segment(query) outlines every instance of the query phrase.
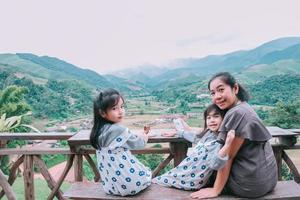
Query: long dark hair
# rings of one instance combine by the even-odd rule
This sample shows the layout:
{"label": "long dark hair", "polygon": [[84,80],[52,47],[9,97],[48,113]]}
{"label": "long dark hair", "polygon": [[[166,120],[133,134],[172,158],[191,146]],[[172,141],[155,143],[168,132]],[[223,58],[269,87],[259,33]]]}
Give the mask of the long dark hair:
{"label": "long dark hair", "polygon": [[218,106],[214,104],[210,104],[205,110],[203,114],[204,123],[204,127],[202,132],[201,132],[199,136],[200,138],[204,136],[204,135],[207,131],[208,130],[207,125],[207,116],[212,112],[216,114],[220,114],[220,115],[222,118],[223,119],[226,113],[226,110],[221,110]]}
{"label": "long dark hair", "polygon": [[217,78],[221,79],[224,83],[228,85],[232,88],[234,88],[235,84],[237,84],[239,88],[238,92],[237,97],[240,101],[248,101],[250,99],[250,95],[249,94],[243,86],[236,81],[236,80],[230,73],[226,72],[221,72],[216,74],[209,80],[208,84],[208,88],[210,91],[210,83]]}
{"label": "long dark hair", "polygon": [[111,122],[102,117],[100,113],[106,113],[108,109],[109,109],[113,107],[118,104],[118,103],[121,98],[124,102],[124,99],[120,93],[116,90],[112,89],[105,89],[107,90],[100,91],[96,98],[94,100],[93,104],[93,108],[94,116],[93,125],[90,136],[90,142],[93,147],[97,149],[99,148],[98,139],[98,138],[101,134],[101,129],[105,124],[113,122]]}

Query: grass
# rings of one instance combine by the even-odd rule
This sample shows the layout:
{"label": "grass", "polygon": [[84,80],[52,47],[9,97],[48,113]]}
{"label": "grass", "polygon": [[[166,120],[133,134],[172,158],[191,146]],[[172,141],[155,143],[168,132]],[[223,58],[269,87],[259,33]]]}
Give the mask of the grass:
{"label": "grass", "polygon": [[[47,183],[45,180],[39,179],[35,179],[34,181],[35,187],[34,185],[35,195],[35,199],[38,200],[43,200],[47,199],[50,194],[51,191],[49,187],[48,189]],[[15,181],[13,185],[13,191],[15,192],[17,200],[18,199],[25,199],[24,196],[25,192],[24,191],[24,186],[23,177],[18,177]],[[67,190],[66,189],[70,187],[70,184],[65,182],[65,183],[62,184],[61,189],[63,192]],[[6,196],[5,195],[2,199],[7,200]],[[53,199],[57,199],[56,197]]]}

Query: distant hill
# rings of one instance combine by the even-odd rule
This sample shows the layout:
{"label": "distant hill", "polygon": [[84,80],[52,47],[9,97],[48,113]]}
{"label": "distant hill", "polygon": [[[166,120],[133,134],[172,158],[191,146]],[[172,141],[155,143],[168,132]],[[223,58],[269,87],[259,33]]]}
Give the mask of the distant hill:
{"label": "distant hill", "polygon": [[[135,85],[133,81],[129,87],[123,82],[118,82],[119,78],[115,77],[114,80],[112,74],[108,78],[97,73],[91,70],[85,69],[80,68],[72,64],[66,62],[57,58],[46,56],[37,56],[33,54],[27,53],[17,54],[0,54],[0,69],[5,69],[18,75],[24,77],[28,78],[32,80],[36,83],[45,83],[49,80],[63,81],[70,80],[75,80],[88,85],[94,88],[103,88],[114,87],[118,89],[122,89],[125,93],[129,93],[135,92],[139,89],[144,89],[139,85]],[[130,88],[135,88],[133,90]]]}
{"label": "distant hill", "polygon": [[[233,73],[241,72],[246,69],[254,65],[263,64],[272,64],[269,62],[265,62],[271,58],[273,58],[273,62],[288,58],[289,54],[291,59],[299,58],[298,53],[292,51],[299,50],[298,47],[300,44],[300,37],[289,37],[287,38],[282,38],[265,43],[254,49],[245,51],[245,50],[238,51],[223,55],[213,55],[202,58],[191,58],[178,60],[172,64],[176,65],[176,69],[172,69],[151,78],[151,80],[148,79],[147,82],[151,82],[153,87],[166,83],[170,80],[178,79],[182,79],[191,75],[191,74],[196,75],[200,77],[206,77],[217,72],[224,71],[235,72]],[[174,66],[163,66],[166,68],[174,68]],[[126,77],[124,73],[122,77]],[[290,56],[294,54],[294,57]],[[275,57],[278,60],[274,60]]]}
{"label": "distant hill", "polygon": [[[0,89],[10,84],[29,87],[30,93],[27,99],[31,104],[39,117],[62,118],[79,114],[85,114],[90,112],[90,105],[96,89],[111,87],[118,89],[125,95],[144,95],[151,94],[159,100],[174,103],[179,100],[183,106],[189,103],[197,102],[208,103],[209,101],[207,86],[207,82],[211,75],[217,72],[224,71],[229,71],[242,83],[248,87],[254,93],[257,98],[252,100],[255,104],[264,104],[271,105],[280,99],[284,101],[298,99],[298,89],[300,70],[300,37],[289,37],[275,40],[265,43],[251,50],[241,50],[222,55],[212,55],[202,58],[191,58],[175,60],[164,66],[146,65],[142,65],[137,68],[123,70],[106,75],[101,75],[91,70],[83,69],[60,59],[48,56],[38,56],[30,53],[14,54],[0,54]],[[274,94],[271,98],[266,97],[273,92]],[[47,109],[43,109],[46,105]]]}
{"label": "distant hill", "polygon": [[28,88],[29,90],[25,97],[32,109],[34,116],[38,118],[61,119],[73,117],[83,116],[91,113],[92,107],[92,100],[95,95],[96,89],[108,88],[109,87],[121,90],[124,95],[145,93],[143,84],[139,84],[111,75],[102,76],[91,70],[83,69],[59,59],[47,56],[37,56],[33,54],[0,54],[0,91],[10,85],[15,85]]}

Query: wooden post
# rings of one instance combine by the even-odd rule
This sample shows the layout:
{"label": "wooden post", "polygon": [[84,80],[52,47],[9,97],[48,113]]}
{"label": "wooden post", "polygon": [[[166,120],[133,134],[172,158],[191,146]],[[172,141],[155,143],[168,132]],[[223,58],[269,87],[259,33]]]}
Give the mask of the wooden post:
{"label": "wooden post", "polygon": [[188,148],[188,143],[184,142],[170,142],[170,149],[172,153],[174,156],[174,167],[175,167],[180,164],[181,161],[186,157]]}
{"label": "wooden post", "polygon": [[283,147],[281,146],[273,146],[273,150],[277,164],[278,174],[278,180],[282,180],[282,157]]}
{"label": "wooden post", "polygon": [[33,155],[25,155],[24,162],[24,169],[23,176],[24,180],[25,198],[27,200],[33,200],[35,199],[34,192],[34,179],[33,162]]}
{"label": "wooden post", "polygon": [[74,173],[75,181],[83,181],[83,158],[82,154],[77,154],[75,155],[74,168]]}

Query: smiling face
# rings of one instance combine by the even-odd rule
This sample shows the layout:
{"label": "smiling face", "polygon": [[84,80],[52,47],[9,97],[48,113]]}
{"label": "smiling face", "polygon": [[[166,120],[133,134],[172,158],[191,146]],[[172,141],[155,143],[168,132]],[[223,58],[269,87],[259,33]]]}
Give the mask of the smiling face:
{"label": "smiling face", "polygon": [[118,123],[122,121],[125,115],[124,102],[122,98],[119,98],[118,103],[111,108],[107,109],[108,110],[104,113],[101,113],[101,116],[107,120],[112,122],[114,123]]}
{"label": "smiling face", "polygon": [[216,78],[210,82],[210,87],[209,87],[212,100],[213,103],[217,105],[220,109],[224,110],[225,109],[229,109],[236,105],[236,104],[238,101],[237,95],[239,89],[237,84],[235,84],[233,88],[229,85],[224,83],[220,78]]}
{"label": "smiling face", "polygon": [[206,118],[207,128],[214,132],[217,132],[222,122],[222,116],[218,113],[213,111],[209,113],[208,114]]}

